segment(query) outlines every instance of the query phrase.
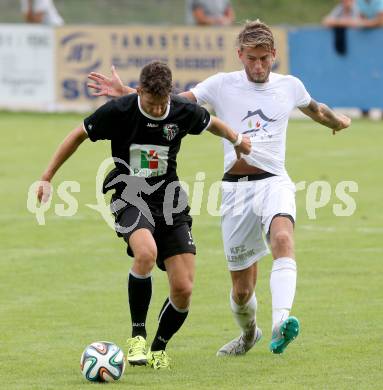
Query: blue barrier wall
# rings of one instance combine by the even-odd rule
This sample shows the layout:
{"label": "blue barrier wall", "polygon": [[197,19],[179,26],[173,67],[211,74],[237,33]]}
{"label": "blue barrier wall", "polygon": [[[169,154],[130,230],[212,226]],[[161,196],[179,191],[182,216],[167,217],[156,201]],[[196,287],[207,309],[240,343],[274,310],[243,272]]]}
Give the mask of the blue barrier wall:
{"label": "blue barrier wall", "polygon": [[317,27],[315,28],[303,28],[289,31],[288,37],[289,45],[289,65],[290,73],[300,78],[314,99],[324,102],[333,107],[356,107],[364,109],[371,108],[383,108],[383,29],[346,29],[346,52],[343,56],[336,52],[334,42],[334,30]]}

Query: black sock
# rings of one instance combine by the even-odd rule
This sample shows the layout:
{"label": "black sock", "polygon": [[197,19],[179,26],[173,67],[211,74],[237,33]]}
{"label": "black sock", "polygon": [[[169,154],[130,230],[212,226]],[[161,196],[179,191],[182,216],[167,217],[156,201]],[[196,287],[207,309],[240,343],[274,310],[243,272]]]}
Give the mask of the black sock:
{"label": "black sock", "polygon": [[166,346],[168,342],[171,338],[180,328],[184,322],[188,314],[188,310],[186,310],[181,312],[176,310],[167,298],[160,312],[159,319],[159,324],[157,332],[155,337],[151,346],[151,351],[165,350]]}
{"label": "black sock", "polygon": [[128,291],[130,311],[131,315],[132,327],[132,338],[139,335],[146,338],[146,319],[152,293],[152,280],[151,276],[144,278],[138,278],[133,275],[129,272],[128,279]]}

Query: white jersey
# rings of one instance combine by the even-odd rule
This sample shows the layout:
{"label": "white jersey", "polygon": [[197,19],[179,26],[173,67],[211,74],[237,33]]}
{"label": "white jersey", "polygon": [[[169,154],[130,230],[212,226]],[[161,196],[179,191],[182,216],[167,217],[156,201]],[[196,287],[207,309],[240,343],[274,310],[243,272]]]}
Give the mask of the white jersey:
{"label": "white jersey", "polygon": [[[250,155],[241,155],[248,164],[277,175],[286,175],[285,162],[286,136],[288,121],[291,111],[297,107],[307,107],[311,99],[302,82],[296,77],[270,73],[269,81],[265,83],[255,83],[248,80],[245,70],[228,73],[219,73],[210,77],[191,89],[199,104],[210,104],[218,117],[235,130],[251,137],[252,149]],[[236,163],[236,155],[233,147],[229,141],[224,140],[224,171],[226,172]]]}
{"label": "white jersey", "polygon": [[[52,0],[32,0],[32,9],[34,13],[40,13],[40,12],[44,13],[42,24],[53,26],[60,26],[64,24],[64,22],[62,18],[58,12]],[[21,0],[21,7],[23,13],[27,13],[29,6],[29,0]]]}

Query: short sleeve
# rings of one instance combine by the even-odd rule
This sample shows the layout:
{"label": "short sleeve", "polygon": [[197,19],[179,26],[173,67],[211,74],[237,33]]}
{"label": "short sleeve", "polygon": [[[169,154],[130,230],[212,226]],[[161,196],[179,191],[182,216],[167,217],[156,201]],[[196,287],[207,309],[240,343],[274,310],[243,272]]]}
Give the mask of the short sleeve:
{"label": "short sleeve", "polygon": [[94,142],[100,140],[111,140],[116,132],[120,115],[120,112],[117,108],[114,100],[108,102],[99,108],[92,114],[88,117],[84,119],[84,129],[87,133],[90,140]]}
{"label": "short sleeve", "polygon": [[217,103],[216,100],[219,95],[219,91],[221,87],[224,73],[218,73],[197,84],[195,87],[190,90],[196,98],[198,104],[209,104],[216,108]]}
{"label": "short sleeve", "polygon": [[295,77],[293,77],[294,81],[295,91],[295,107],[304,108],[302,107],[307,107],[310,103],[312,99],[310,95],[307,91],[302,81]]}
{"label": "short sleeve", "polygon": [[209,127],[211,119],[210,114],[206,109],[196,104],[190,104],[190,126],[188,130],[189,135],[190,134],[197,135]]}

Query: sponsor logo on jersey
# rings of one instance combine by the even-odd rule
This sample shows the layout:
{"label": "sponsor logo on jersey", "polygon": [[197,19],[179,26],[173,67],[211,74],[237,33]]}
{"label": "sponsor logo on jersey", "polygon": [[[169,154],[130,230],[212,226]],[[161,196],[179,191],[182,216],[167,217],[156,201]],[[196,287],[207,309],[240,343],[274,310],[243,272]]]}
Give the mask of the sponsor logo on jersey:
{"label": "sponsor logo on jersey", "polygon": [[155,128],[159,126],[158,124],[152,123],[147,123],[147,125],[146,126],[150,128]]}
{"label": "sponsor logo on jersey", "polygon": [[153,149],[148,151],[142,150],[141,153],[141,168],[155,170],[159,169],[158,168],[158,153],[154,150]]}
{"label": "sponsor logo on jersey", "polygon": [[146,178],[150,177],[159,176],[166,174],[168,165],[169,146],[151,145],[132,144],[130,148],[130,166],[135,176],[146,177]]}
{"label": "sponsor logo on jersey", "polygon": [[275,122],[277,119],[272,119],[266,116],[261,109],[258,109],[254,111],[248,111],[246,116],[242,120],[242,121],[248,120],[248,126],[249,130],[243,132],[243,134],[248,134],[257,135],[260,131],[261,138],[264,138],[266,135],[268,138],[272,138],[272,133],[271,135],[267,128],[270,122]]}
{"label": "sponsor logo on jersey", "polygon": [[169,141],[173,140],[179,132],[179,129],[177,125],[175,124],[165,124],[163,127],[163,136]]}
{"label": "sponsor logo on jersey", "polygon": [[243,121],[249,118],[257,115],[262,119],[265,121],[269,122],[273,122],[276,121],[276,120],[268,118],[263,112],[261,109],[258,109],[254,111],[248,111],[247,115],[241,120]]}

